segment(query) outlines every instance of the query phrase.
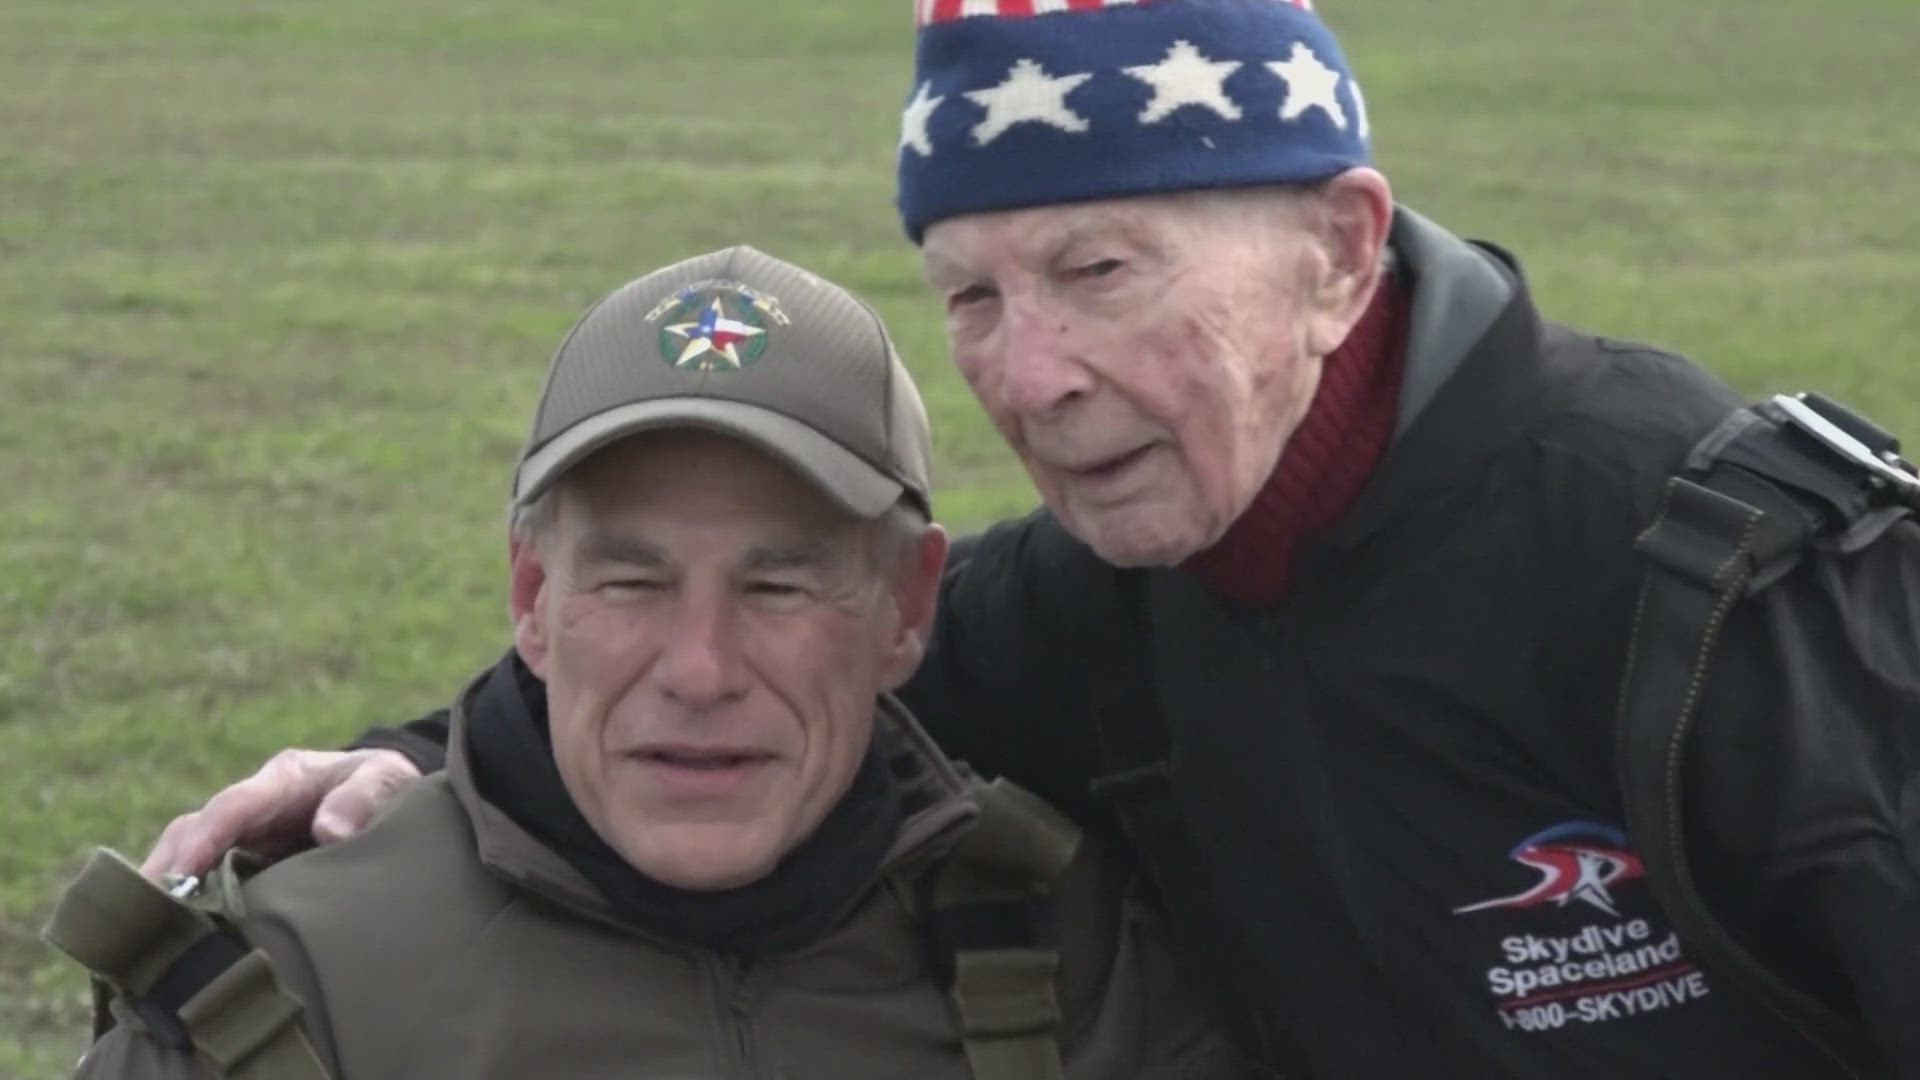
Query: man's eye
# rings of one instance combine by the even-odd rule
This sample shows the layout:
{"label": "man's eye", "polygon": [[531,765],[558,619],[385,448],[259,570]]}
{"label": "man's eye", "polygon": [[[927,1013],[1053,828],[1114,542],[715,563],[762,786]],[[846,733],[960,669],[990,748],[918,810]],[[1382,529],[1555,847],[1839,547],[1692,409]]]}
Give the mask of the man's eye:
{"label": "man's eye", "polygon": [[992,288],[984,285],[974,285],[949,293],[947,300],[949,310],[959,308],[991,299],[996,294]]}
{"label": "man's eye", "polygon": [[1075,267],[1071,273],[1076,279],[1094,279],[1106,277],[1121,269],[1124,264],[1120,259],[1102,259]]}
{"label": "man's eye", "polygon": [[606,581],[599,586],[599,591],[620,594],[653,593],[664,589],[664,583],[656,579],[640,578],[625,578]]}
{"label": "man's eye", "polygon": [[805,596],[807,591],[804,587],[790,582],[774,581],[750,581],[745,588],[749,595],[775,599],[786,598],[796,598]]}

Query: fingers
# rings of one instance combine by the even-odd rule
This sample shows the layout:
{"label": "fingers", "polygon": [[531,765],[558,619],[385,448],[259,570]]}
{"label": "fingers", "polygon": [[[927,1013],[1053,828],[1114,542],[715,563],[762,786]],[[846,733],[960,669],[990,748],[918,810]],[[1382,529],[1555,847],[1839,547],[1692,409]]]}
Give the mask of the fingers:
{"label": "fingers", "polygon": [[228,849],[242,845],[264,854],[296,850],[312,839],[326,844],[350,837],[365,828],[389,800],[421,775],[407,757],[390,749],[344,752],[287,750],[274,755],[257,773],[218,792],[202,809],[176,818],[169,824],[141,867],[142,874],[156,881],[168,873],[204,875]]}
{"label": "fingers", "polygon": [[211,865],[215,857],[214,853],[201,850],[204,845],[188,843],[189,839],[194,837],[198,816],[197,812],[178,816],[168,824],[140,868],[145,877],[157,881],[170,872],[198,874]]}
{"label": "fingers", "polygon": [[354,836],[368,826],[388,802],[418,779],[421,774],[409,758],[393,750],[375,749],[355,752],[350,774],[325,796],[314,819],[312,830],[313,839],[322,845],[332,843]]}
{"label": "fingers", "polygon": [[328,789],[346,775],[339,767],[350,754],[337,752],[288,750],[276,754],[256,774],[217,793],[201,810],[174,819],[143,864],[142,872],[154,880],[168,873],[204,875],[225,851],[243,842],[258,842],[267,847],[285,847],[304,838],[306,824]]}

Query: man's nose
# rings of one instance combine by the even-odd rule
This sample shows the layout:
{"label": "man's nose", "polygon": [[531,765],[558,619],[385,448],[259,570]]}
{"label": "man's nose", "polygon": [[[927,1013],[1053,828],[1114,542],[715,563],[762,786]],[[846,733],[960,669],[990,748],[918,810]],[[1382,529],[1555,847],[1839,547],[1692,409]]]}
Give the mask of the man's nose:
{"label": "man's nose", "polygon": [[727,703],[743,694],[745,667],[741,644],[726,600],[716,596],[685,596],[654,668],[663,694],[690,710],[707,710]]}
{"label": "man's nose", "polygon": [[1036,309],[1015,309],[1009,313],[1004,341],[1005,359],[1002,393],[1007,406],[1021,415],[1046,415],[1090,394],[1094,387],[1094,375],[1083,362],[1074,344],[1075,335],[1068,321]]}

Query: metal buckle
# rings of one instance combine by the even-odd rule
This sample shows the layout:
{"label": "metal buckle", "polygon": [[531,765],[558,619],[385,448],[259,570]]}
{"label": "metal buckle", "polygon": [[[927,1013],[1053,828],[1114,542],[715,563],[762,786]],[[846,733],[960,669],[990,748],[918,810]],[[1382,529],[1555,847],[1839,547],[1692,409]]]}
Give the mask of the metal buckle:
{"label": "metal buckle", "polygon": [[162,876],[161,886],[172,898],[180,900],[188,899],[198,892],[202,884],[202,879],[196,875],[184,875],[176,873],[168,873]]}
{"label": "metal buckle", "polygon": [[1865,469],[1876,484],[1891,488],[1901,501],[1920,509],[1920,476],[1915,475],[1912,465],[1893,454],[1876,454],[1862,442],[1822,416],[1798,397],[1781,394],[1770,400],[1792,424],[1846,459]]}

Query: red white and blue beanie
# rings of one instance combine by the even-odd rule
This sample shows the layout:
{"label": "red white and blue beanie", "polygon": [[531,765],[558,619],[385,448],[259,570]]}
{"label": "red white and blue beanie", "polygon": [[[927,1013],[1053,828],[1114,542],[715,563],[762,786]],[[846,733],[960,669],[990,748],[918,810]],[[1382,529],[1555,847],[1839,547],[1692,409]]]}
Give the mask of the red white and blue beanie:
{"label": "red white and blue beanie", "polygon": [[1362,94],[1330,30],[1312,13],[1310,0],[915,0],[918,29],[914,85],[902,118],[898,164],[898,204],[907,233],[917,244],[928,225],[959,214],[1186,189],[1314,182],[1369,162],[1369,127]]}

